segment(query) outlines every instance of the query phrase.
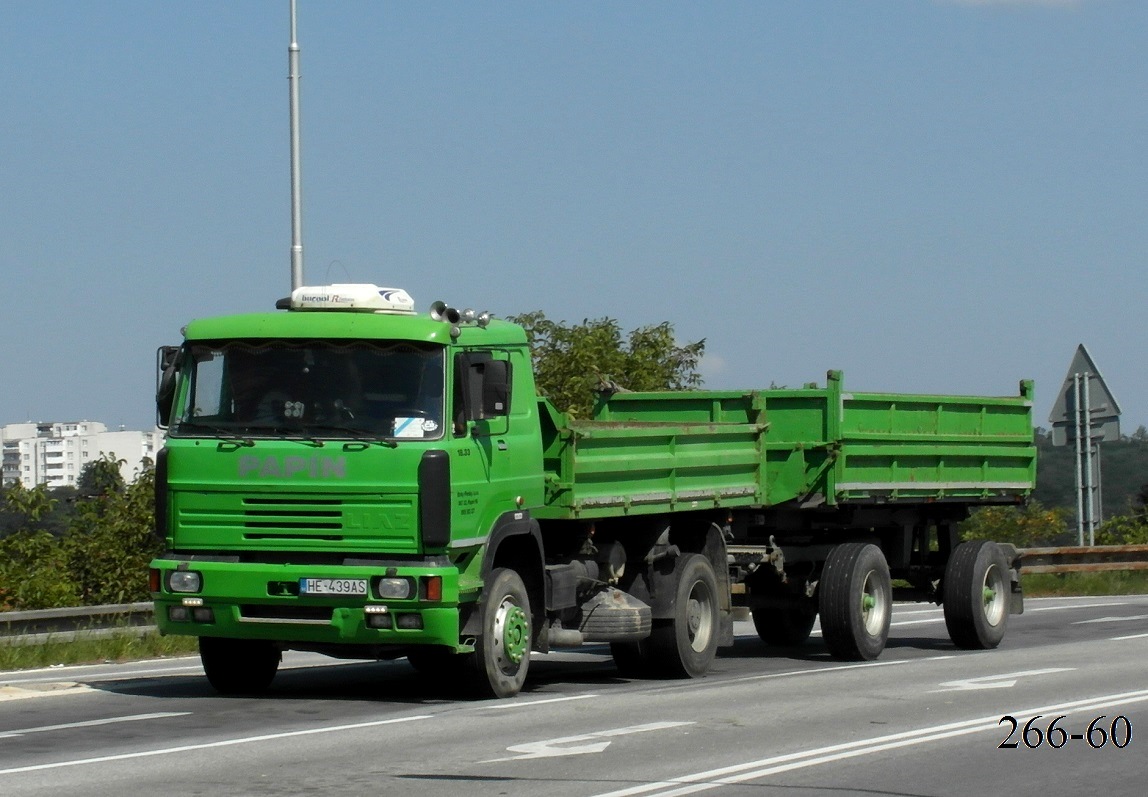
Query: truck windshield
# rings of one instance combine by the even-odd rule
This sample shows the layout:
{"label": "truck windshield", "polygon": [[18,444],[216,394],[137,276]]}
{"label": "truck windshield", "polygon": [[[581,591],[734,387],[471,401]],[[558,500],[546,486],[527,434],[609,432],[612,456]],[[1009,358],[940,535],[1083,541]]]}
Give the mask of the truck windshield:
{"label": "truck windshield", "polygon": [[440,346],[408,342],[374,341],[285,340],[197,341],[185,345],[180,371],[184,384],[182,410],[169,432],[176,436],[218,435],[227,436],[415,440],[437,439],[443,435],[445,350]]}

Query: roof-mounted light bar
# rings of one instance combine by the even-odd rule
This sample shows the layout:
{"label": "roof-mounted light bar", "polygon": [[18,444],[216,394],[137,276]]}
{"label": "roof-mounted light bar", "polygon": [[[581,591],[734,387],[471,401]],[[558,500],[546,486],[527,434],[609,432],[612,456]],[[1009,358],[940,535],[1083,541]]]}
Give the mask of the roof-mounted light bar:
{"label": "roof-mounted light bar", "polygon": [[414,300],[405,290],[393,288],[383,288],[373,284],[335,284],[327,286],[307,286],[296,288],[287,300],[280,300],[276,305],[278,309],[365,312],[415,315]]}

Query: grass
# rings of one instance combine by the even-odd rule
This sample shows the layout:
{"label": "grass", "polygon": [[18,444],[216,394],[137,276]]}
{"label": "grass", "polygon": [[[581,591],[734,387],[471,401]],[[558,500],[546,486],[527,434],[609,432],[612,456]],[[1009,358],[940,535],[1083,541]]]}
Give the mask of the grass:
{"label": "grass", "polygon": [[1148,571],[1113,571],[1093,573],[1037,574],[1025,575],[1022,568],[1022,584],[1026,597],[1096,596],[1109,595],[1148,594]]}
{"label": "grass", "polygon": [[48,641],[32,644],[5,644],[0,640],[0,671],[41,668],[56,665],[103,663],[192,655],[197,652],[197,638],[184,636],[161,636],[155,631],[140,634],[126,631],[108,637],[72,640]]}

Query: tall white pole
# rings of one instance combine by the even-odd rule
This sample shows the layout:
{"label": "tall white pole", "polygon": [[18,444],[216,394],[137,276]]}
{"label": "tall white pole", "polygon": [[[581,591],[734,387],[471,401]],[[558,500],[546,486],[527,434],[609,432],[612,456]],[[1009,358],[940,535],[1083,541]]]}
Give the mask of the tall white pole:
{"label": "tall white pole", "polygon": [[1095,545],[1095,528],[1096,524],[1093,471],[1092,464],[1093,448],[1089,386],[1092,374],[1085,373],[1082,380],[1083,384],[1083,413],[1084,417],[1082,422],[1083,430],[1086,436],[1085,482],[1087,486],[1086,493],[1086,507],[1087,525],[1089,536],[1089,545]]}
{"label": "tall white pole", "polygon": [[1074,429],[1075,459],[1076,511],[1078,540],[1078,545],[1083,546],[1084,512],[1084,505],[1083,494],[1084,490],[1083,475],[1082,450],[1081,397],[1081,375],[1077,372],[1073,377],[1073,407]]}
{"label": "tall white pole", "polygon": [[290,148],[292,237],[291,250],[291,285],[293,290],[303,285],[303,254],[301,224],[301,168],[300,145],[299,104],[299,48],[296,31],[296,0],[290,0],[289,86],[290,90]]}

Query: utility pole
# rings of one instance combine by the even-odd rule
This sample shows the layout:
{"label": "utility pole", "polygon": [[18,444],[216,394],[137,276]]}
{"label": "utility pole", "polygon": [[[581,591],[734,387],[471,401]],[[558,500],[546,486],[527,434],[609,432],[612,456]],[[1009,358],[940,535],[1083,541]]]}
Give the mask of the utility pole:
{"label": "utility pole", "polygon": [[297,41],[296,20],[296,0],[290,0],[289,86],[290,100],[290,148],[292,242],[291,247],[291,286],[293,290],[303,285],[303,254],[302,237],[300,132],[299,115],[299,59],[300,49]]}

